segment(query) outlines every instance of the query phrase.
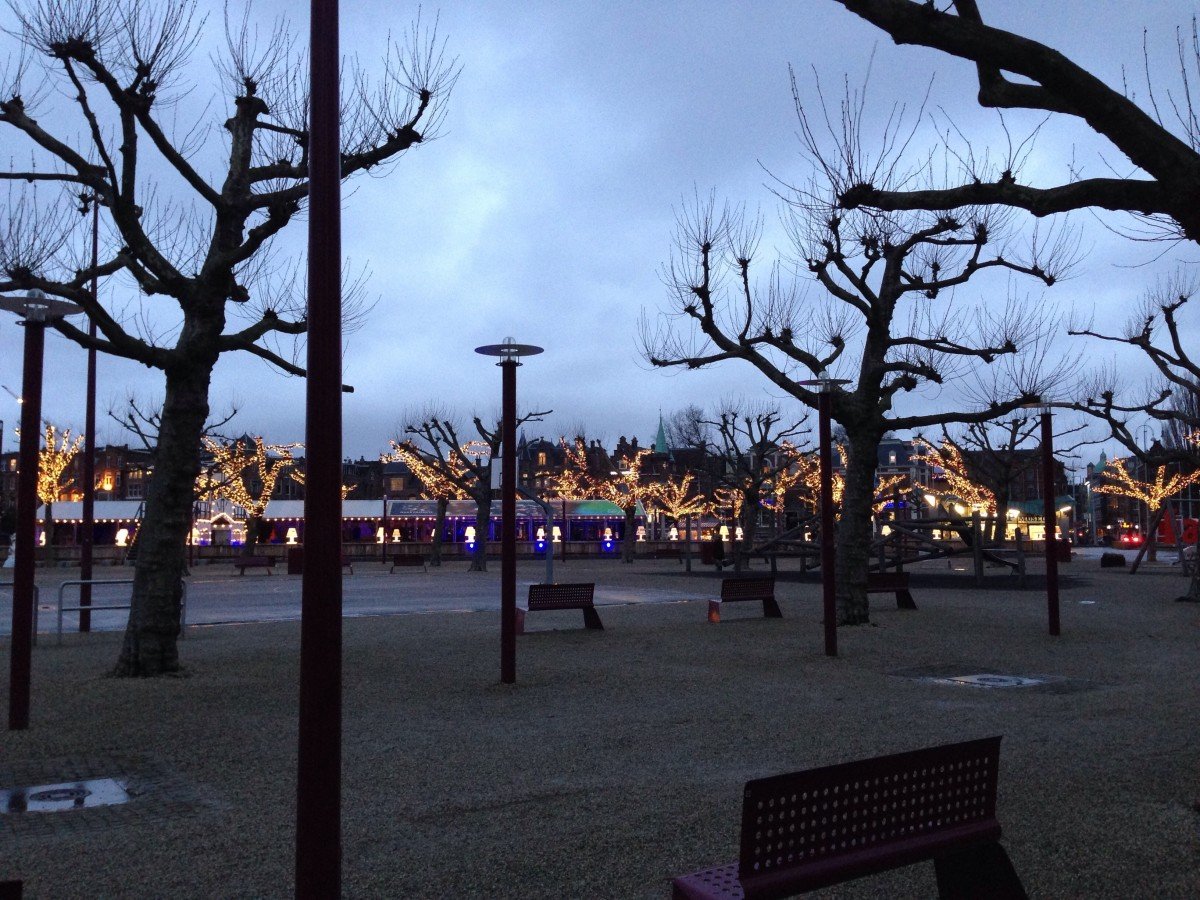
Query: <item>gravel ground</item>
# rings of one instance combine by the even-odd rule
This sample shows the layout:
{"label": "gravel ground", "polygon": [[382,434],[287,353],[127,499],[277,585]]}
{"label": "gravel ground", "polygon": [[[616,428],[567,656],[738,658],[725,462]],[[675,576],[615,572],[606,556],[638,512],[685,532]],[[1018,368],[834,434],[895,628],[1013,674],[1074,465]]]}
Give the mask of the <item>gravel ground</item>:
{"label": "gravel ground", "polygon": [[[728,609],[720,626],[707,624],[703,600],[603,607],[604,633],[583,631],[579,612],[533,613],[518,646],[518,684],[498,684],[498,613],[440,613],[345,620],[343,879],[346,897],[664,898],[672,875],[736,858],[741,784],[750,778],[957,740],[1002,733],[999,814],[1012,860],[1032,897],[1200,897],[1200,767],[1197,755],[1199,608],[1174,601],[1184,581],[1167,570],[1100,570],[1094,559],[1063,566],[1062,637],[1046,636],[1045,599],[1034,577],[1024,592],[999,575],[977,591],[969,574],[932,564],[912,577],[918,612],[898,612],[884,595],[874,595],[871,626],[839,629],[840,657],[823,656],[818,582],[781,574],[782,620],[764,620],[749,603]],[[50,813],[0,813],[0,879],[24,878],[27,897],[284,897],[292,894],[299,624],[286,622],[193,629],[182,647],[186,677],[130,681],[103,677],[118,651],[119,634],[71,635],[61,648],[46,640],[34,652],[32,727],[0,734],[0,789],[94,777],[122,777],[134,799],[124,805]],[[684,576],[676,563],[572,563],[567,578],[692,594],[718,583],[710,572]],[[904,898],[935,895],[932,865],[923,864],[830,889],[827,896]],[[1039,686],[991,689],[919,680],[916,671],[1053,676]]]}

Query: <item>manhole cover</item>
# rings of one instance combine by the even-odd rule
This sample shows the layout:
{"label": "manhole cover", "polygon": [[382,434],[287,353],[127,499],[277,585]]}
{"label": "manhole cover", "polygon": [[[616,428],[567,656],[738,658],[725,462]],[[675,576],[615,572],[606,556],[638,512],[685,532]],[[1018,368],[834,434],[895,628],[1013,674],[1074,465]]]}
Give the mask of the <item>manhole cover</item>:
{"label": "manhole cover", "polygon": [[1004,688],[1027,687],[1044,684],[1045,680],[1019,676],[980,673],[976,674],[957,675],[952,677],[931,679],[939,683],[956,684],[988,688]]}
{"label": "manhole cover", "polygon": [[130,799],[124,782],[108,778],[67,783],[40,785],[0,790],[0,813],[53,812],[126,803]]}

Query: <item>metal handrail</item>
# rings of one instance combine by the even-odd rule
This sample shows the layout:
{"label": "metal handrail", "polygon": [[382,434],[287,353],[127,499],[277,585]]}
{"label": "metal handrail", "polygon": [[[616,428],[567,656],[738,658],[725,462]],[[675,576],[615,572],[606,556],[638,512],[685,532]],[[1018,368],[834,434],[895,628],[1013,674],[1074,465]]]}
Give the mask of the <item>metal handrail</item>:
{"label": "metal handrail", "polygon": [[[134,584],[134,579],[79,579],[63,581],[59,587],[57,609],[57,643],[61,644],[63,629],[63,611],[102,610],[118,610],[131,608],[131,603],[98,605],[94,603],[87,606],[63,606],[64,590],[69,585],[99,585]],[[186,639],[187,582],[181,579],[181,602],[180,635],[181,639]]]}

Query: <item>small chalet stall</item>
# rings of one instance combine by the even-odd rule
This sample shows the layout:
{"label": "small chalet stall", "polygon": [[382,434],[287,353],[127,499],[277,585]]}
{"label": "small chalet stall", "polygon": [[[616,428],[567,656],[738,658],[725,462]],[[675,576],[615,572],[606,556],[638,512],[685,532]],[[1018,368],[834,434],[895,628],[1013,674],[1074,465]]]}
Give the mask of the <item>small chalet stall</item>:
{"label": "small chalet stall", "polygon": [[[143,512],[143,500],[96,500],[94,504],[94,519],[93,542],[97,558],[121,556],[135,540]],[[77,554],[82,541],[83,513],[83,501],[57,501],[50,505],[51,530],[53,543],[60,558],[65,560],[70,558],[72,551]],[[38,507],[36,514],[37,540],[39,546],[46,546],[46,509],[44,505]]]}

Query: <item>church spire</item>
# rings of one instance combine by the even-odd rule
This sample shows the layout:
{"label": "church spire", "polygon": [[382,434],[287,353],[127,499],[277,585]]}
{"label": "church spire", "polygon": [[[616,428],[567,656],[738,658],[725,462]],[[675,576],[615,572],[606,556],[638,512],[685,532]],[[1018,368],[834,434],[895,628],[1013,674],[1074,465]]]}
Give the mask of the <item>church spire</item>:
{"label": "church spire", "polygon": [[656,436],[654,446],[654,452],[658,454],[668,454],[669,452],[665,430],[664,422],[660,410],[659,417],[658,430]]}

